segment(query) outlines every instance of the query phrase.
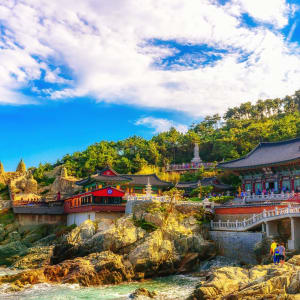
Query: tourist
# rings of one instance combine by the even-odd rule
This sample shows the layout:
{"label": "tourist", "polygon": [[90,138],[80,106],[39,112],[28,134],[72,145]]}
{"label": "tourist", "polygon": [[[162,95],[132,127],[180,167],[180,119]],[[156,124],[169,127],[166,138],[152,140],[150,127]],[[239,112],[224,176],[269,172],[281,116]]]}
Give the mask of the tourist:
{"label": "tourist", "polygon": [[273,256],[274,256],[274,252],[277,247],[277,244],[275,240],[273,240],[270,247],[270,255]]}
{"label": "tourist", "polygon": [[274,251],[273,260],[275,265],[278,265],[280,261],[280,257],[281,258],[279,246],[277,246]]}
{"label": "tourist", "polygon": [[281,265],[282,266],[283,266],[285,259],[285,250],[284,243],[280,243],[279,247],[278,245],[279,255],[279,261]]}

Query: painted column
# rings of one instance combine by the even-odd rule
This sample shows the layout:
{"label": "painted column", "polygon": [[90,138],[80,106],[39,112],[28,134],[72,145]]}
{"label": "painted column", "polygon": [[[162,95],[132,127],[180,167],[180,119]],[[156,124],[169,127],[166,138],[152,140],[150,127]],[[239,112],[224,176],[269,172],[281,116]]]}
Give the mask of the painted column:
{"label": "painted column", "polygon": [[294,184],[294,177],[292,177],[291,180],[291,190],[293,193],[295,189]]}
{"label": "painted column", "polygon": [[255,195],[255,180],[252,184],[252,191]]}

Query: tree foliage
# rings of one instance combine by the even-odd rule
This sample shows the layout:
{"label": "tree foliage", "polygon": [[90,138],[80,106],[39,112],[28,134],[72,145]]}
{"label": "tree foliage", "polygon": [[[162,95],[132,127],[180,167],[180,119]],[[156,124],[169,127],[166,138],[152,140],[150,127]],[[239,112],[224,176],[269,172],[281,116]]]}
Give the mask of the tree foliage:
{"label": "tree foliage", "polygon": [[[255,104],[248,102],[244,103],[237,107],[229,108],[223,116],[216,114],[206,117],[201,121],[192,125],[186,134],[179,132],[173,128],[166,132],[159,133],[148,140],[138,136],[133,136],[117,142],[107,141],[101,141],[90,146],[84,151],[66,155],[54,164],[45,164],[33,169],[34,177],[41,181],[46,171],[56,166],[64,164],[69,174],[81,178],[89,175],[100,169],[109,165],[120,173],[136,173],[150,166],[160,169],[160,173],[164,173],[164,167],[170,163],[183,163],[190,162],[193,156],[193,146],[195,142],[199,143],[201,157],[203,161],[211,162],[235,159],[245,155],[262,141],[268,142],[289,139],[300,135],[300,91],[296,91],[294,95],[279,99],[258,100]],[[203,172],[191,178],[180,178],[186,180],[202,179]]]}

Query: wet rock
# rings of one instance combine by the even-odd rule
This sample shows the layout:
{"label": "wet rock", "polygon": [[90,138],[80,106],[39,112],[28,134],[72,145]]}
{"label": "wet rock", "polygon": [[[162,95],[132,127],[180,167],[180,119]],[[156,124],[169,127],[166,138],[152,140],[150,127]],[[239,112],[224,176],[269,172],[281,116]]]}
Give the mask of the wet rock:
{"label": "wet rock", "polygon": [[300,293],[299,275],[300,269],[299,263],[300,261],[300,256],[295,256],[282,266],[276,266],[273,264],[256,266],[249,269],[245,269],[238,267],[225,267],[214,270],[211,274],[209,280],[201,283],[195,290],[190,299],[212,299],[233,299],[237,300],[258,299],[295,299],[294,295]]}
{"label": "wet rock", "polygon": [[155,291],[150,291],[145,288],[139,288],[135,290],[129,297],[131,299],[140,299],[141,297],[145,298],[144,297],[152,298],[151,299],[156,297],[159,294]]}
{"label": "wet rock", "polygon": [[122,282],[131,280],[134,275],[132,268],[129,262],[124,260],[122,256],[113,253],[109,251],[91,254],[83,258],[77,258],[73,260],[67,260],[60,264],[23,272],[18,274],[4,276],[0,277],[0,283],[12,283],[20,287],[29,284],[35,284],[44,282],[53,283],[77,283],[83,286],[91,286],[105,284],[117,284]]}

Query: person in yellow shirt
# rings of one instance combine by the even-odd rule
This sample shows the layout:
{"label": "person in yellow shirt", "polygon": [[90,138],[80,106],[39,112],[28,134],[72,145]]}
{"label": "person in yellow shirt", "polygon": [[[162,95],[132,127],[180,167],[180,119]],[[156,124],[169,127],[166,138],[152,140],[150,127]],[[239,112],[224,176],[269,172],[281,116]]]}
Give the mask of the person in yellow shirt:
{"label": "person in yellow shirt", "polygon": [[270,255],[273,256],[274,254],[274,252],[277,247],[277,243],[273,240],[270,247]]}

